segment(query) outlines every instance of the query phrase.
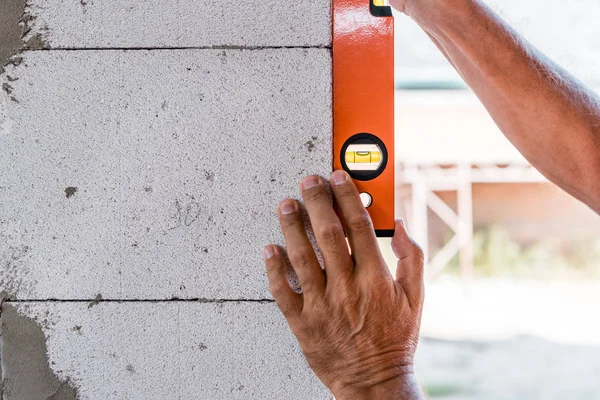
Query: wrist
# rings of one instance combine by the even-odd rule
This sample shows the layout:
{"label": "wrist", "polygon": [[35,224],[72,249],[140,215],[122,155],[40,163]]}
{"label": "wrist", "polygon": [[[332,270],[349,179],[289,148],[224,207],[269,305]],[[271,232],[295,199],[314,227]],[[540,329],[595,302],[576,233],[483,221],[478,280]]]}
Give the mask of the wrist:
{"label": "wrist", "polygon": [[404,399],[408,400],[421,399],[421,393],[414,373],[408,373],[396,376],[389,379],[373,384],[364,385],[360,384],[345,386],[336,390],[331,390],[336,400],[364,400],[368,399],[387,400],[392,400]]}

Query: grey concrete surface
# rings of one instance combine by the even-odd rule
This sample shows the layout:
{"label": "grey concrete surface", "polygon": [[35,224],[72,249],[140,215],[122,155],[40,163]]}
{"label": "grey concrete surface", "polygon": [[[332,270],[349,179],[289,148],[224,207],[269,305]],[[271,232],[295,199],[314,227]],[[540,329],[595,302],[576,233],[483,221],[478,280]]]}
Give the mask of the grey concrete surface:
{"label": "grey concrete surface", "polygon": [[[308,0],[291,3],[269,3],[245,0],[236,3],[139,1],[59,0],[0,1],[0,304],[0,323],[0,396],[3,400],[146,399],[318,399],[330,396],[305,363],[297,344],[268,293],[261,250],[266,243],[282,243],[274,206],[285,197],[298,197],[298,181],[307,174],[329,175],[331,165],[331,16],[329,3]],[[175,301],[171,299],[201,299],[197,301]]]}
{"label": "grey concrete surface", "polygon": [[281,241],[275,210],[277,202],[288,196],[297,197],[299,178],[310,173],[327,175],[331,168],[331,63],[328,49],[266,49],[258,50],[56,51],[26,52],[21,66],[6,66],[10,93],[0,94],[0,149],[0,261],[7,266],[0,276],[0,282],[13,296],[23,299],[92,299],[99,294],[106,299],[232,298],[251,299],[269,298],[261,252],[262,245]]}
{"label": "grey concrete surface", "polygon": [[32,34],[41,34],[49,47],[56,48],[150,48],[163,47],[248,46],[329,46],[331,42],[331,23],[330,2],[314,0],[287,2],[271,2],[255,0],[241,0],[234,2],[199,0],[166,1],[158,0],[129,1],[125,0],[31,0],[28,5],[35,18]]}
{"label": "grey concrete surface", "polygon": [[[328,392],[308,367],[286,323],[273,303],[210,303],[188,302],[128,303],[102,302],[91,308],[82,303],[26,303],[12,304],[20,313],[34,318],[41,323],[47,340],[49,362],[61,380],[68,378],[78,387],[79,399],[179,399],[183,400],[202,399],[255,399],[259,400],[280,399],[329,399]],[[24,400],[17,397],[9,397],[5,400]]]}

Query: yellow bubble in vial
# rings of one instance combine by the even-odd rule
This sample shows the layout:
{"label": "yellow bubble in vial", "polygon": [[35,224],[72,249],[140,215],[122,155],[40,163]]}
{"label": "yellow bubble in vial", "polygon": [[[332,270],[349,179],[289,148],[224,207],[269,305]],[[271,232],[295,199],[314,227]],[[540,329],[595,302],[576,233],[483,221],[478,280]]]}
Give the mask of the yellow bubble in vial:
{"label": "yellow bubble in vial", "polygon": [[355,162],[358,163],[367,163],[371,162],[370,151],[356,151],[355,154]]}
{"label": "yellow bubble in vial", "polygon": [[347,171],[352,172],[357,176],[367,177],[369,180],[375,174],[379,174],[385,167],[384,161],[386,157],[385,149],[376,140],[376,136],[373,140],[368,137],[369,134],[363,134],[362,136],[348,141],[343,148],[345,164],[344,167]]}
{"label": "yellow bubble in vial", "polygon": [[384,0],[373,0],[373,4],[376,6],[384,6],[385,4]]}

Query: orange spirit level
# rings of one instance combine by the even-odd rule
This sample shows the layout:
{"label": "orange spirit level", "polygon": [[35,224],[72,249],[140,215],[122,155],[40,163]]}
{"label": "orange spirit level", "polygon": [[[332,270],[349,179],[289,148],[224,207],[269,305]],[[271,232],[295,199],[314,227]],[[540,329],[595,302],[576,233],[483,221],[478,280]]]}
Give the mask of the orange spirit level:
{"label": "orange spirit level", "polygon": [[393,235],[394,225],[394,34],[391,7],[383,5],[383,0],[333,0],[333,105],[334,169],[344,169],[350,174],[361,194],[361,198],[372,219],[378,237],[389,237]]}

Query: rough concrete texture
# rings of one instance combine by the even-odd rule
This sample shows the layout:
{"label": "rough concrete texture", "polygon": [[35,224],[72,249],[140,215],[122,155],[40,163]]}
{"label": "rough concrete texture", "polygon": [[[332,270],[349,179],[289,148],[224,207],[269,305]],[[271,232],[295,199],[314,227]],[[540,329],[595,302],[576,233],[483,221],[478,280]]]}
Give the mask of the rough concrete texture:
{"label": "rough concrete texture", "polygon": [[0,397],[4,400],[26,400],[30,399],[51,400],[75,400],[77,396],[76,389],[67,381],[60,381],[51,370],[48,362],[45,337],[41,326],[32,319],[19,313],[16,308],[8,304],[0,304],[0,347],[2,379],[1,378]]}
{"label": "rough concrete texture", "polygon": [[[203,1],[0,0],[0,67],[0,117],[0,293],[0,302],[9,297],[3,308],[0,364],[6,390],[0,396],[3,400],[126,399],[326,399],[330,395],[308,367],[291,332],[269,295],[262,258],[262,245],[282,242],[274,207],[285,197],[298,197],[298,180],[308,174],[328,175],[331,169],[331,3],[307,0],[284,4],[242,0],[234,4]],[[175,301],[171,299],[201,299],[197,301]]]}
{"label": "rough concrete texture", "polygon": [[[98,0],[30,0],[32,13],[37,19],[34,32],[43,33],[52,48],[134,48],[221,46],[329,46],[331,41],[331,3],[327,1],[311,0],[288,2],[271,2],[256,0],[241,0],[234,2],[212,1],[207,0],[167,2],[160,0],[129,1],[125,0],[102,1]],[[40,27],[47,28],[48,32],[40,31]]]}
{"label": "rough concrete texture", "polygon": [[309,173],[327,175],[331,168],[331,63],[328,49],[265,49],[255,50],[56,51],[27,52],[21,67],[8,66],[12,101],[6,92],[0,96],[0,149],[0,265],[4,265],[0,285],[19,299],[93,299],[100,293],[103,299],[240,298],[269,298],[260,248],[270,242],[281,242],[275,207],[278,201],[288,196],[298,197],[298,179]]}
{"label": "rough concrete texture", "polygon": [[[273,303],[225,303],[163,302],[158,303],[101,303],[90,310],[85,303],[21,303],[15,306],[19,311],[37,319],[45,320],[49,362],[62,380],[68,377],[78,388],[79,400],[138,399],[228,399],[274,399],[328,399],[329,393],[309,369],[283,318]],[[22,375],[21,382],[28,378]]]}

